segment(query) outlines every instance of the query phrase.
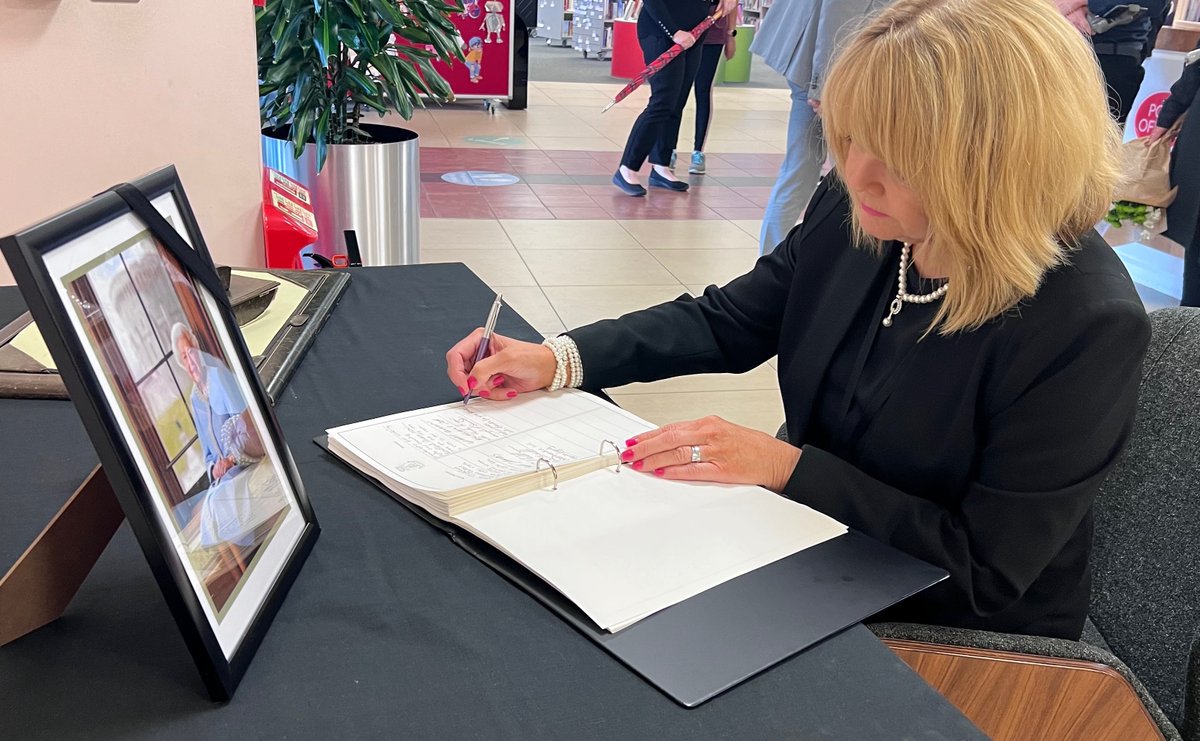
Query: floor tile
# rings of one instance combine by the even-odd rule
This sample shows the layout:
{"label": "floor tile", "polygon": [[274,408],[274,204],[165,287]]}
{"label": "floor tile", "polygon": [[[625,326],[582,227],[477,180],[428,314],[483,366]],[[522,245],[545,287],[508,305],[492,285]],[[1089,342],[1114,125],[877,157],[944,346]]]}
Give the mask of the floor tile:
{"label": "floor tile", "polygon": [[614,389],[623,394],[648,394],[727,391],[735,390],[748,391],[771,391],[778,393],[779,386],[775,368],[765,362],[756,368],[741,374],[704,374],[684,376],[648,383],[634,383]]}
{"label": "floor tile", "polygon": [[541,289],[535,286],[496,286],[491,287],[503,295],[504,303],[516,311],[539,332],[556,335],[565,331],[565,327]]}
{"label": "floor tile", "polygon": [[537,286],[536,281],[515,249],[495,250],[455,249],[422,250],[421,261],[426,264],[430,263],[461,262],[465,264],[490,286]]}
{"label": "floor tile", "polygon": [[610,220],[575,221],[570,223],[554,222],[535,222],[505,219],[499,222],[513,244],[522,250],[550,249],[573,250],[579,248],[626,249],[640,249],[641,245],[617,222]]}
{"label": "floor tile", "polygon": [[658,425],[701,418],[710,415],[716,415],[734,423],[774,435],[785,419],[781,398],[777,391],[756,390],[746,391],[711,391],[684,393],[633,394],[611,389],[610,394],[616,403],[634,414]]}
{"label": "floor tile", "polygon": [[605,318],[615,318],[624,314],[675,299],[686,293],[686,289],[678,282],[655,286],[628,285],[596,287],[545,287],[543,291],[568,329],[591,323]]}
{"label": "floor tile", "polygon": [[664,266],[676,279],[685,284],[713,283],[721,285],[751,270],[758,258],[758,251],[755,247],[748,249],[675,249],[649,250],[650,254]]}
{"label": "floor tile", "polygon": [[530,271],[541,286],[604,286],[627,285],[657,285],[668,284],[677,279],[643,248],[624,250],[575,249],[568,252],[558,252],[550,250],[525,249],[521,254]]}
{"label": "floor tile", "polygon": [[727,222],[693,221],[642,221],[630,220],[620,222],[644,247],[656,249],[719,248],[757,248],[757,240],[749,236],[746,232]]}
{"label": "floor tile", "polygon": [[582,137],[542,136],[533,136],[529,139],[539,148],[543,150],[601,150],[620,151],[620,146],[602,136]]}
{"label": "floor tile", "polygon": [[439,249],[488,249],[511,248],[513,245],[499,221],[482,219],[433,219],[422,219],[420,229],[422,250]]}
{"label": "floor tile", "polygon": [[762,221],[760,217],[755,219],[730,219],[730,222],[757,240],[761,233],[761,227]]}

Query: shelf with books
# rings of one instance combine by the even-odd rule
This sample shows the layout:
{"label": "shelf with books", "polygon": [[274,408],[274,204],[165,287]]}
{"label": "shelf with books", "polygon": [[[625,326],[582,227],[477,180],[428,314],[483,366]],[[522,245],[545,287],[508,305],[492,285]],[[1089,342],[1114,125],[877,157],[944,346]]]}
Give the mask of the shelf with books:
{"label": "shelf with books", "polygon": [[618,17],[624,6],[625,0],[574,0],[574,32],[571,40],[574,48],[580,51],[585,58],[594,55],[596,59],[605,60],[611,53],[611,28],[614,15]]}
{"label": "shelf with books", "polygon": [[547,45],[555,45],[565,47],[571,46],[574,30],[575,0],[540,0],[538,7],[538,23],[537,36],[546,39]]}
{"label": "shelf with books", "polygon": [[757,28],[771,7],[773,0],[743,0],[740,4],[740,20],[739,25],[745,25]]}

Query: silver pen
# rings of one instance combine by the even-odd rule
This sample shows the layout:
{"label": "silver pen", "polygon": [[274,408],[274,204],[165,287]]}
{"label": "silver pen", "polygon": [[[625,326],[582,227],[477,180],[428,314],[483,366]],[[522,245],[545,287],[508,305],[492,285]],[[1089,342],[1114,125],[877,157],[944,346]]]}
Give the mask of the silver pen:
{"label": "silver pen", "polygon": [[[498,293],[490,309],[484,329],[472,366],[472,370],[487,354],[499,311],[502,305],[502,294]],[[463,400],[464,406],[474,397],[473,390],[469,388]]]}

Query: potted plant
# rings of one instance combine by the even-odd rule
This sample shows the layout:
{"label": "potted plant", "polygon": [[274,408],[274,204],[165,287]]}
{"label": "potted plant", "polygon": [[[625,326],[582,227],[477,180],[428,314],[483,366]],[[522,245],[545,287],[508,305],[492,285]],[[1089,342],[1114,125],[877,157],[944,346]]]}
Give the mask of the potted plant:
{"label": "potted plant", "polygon": [[407,129],[363,122],[364,113],[397,113],[407,121],[426,98],[441,102],[454,99],[449,85],[433,66],[435,59],[451,63],[464,58],[450,13],[463,11],[461,0],[267,0],[256,16],[264,162],[306,184],[311,191],[320,235],[313,251],[327,256],[346,252],[347,231],[354,231],[365,265],[418,261],[420,171],[417,134]]}

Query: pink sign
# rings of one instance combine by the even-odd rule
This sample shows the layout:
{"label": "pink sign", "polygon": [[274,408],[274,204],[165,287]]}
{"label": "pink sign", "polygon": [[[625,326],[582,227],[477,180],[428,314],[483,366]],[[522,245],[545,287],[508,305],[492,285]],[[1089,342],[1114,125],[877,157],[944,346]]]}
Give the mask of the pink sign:
{"label": "pink sign", "polygon": [[449,83],[457,97],[487,97],[506,98],[511,96],[514,26],[514,0],[464,0],[464,11],[450,15],[458,32],[466,63],[456,63],[451,66],[437,61],[434,65]]}
{"label": "pink sign", "polygon": [[1144,137],[1149,135],[1156,125],[1163,103],[1169,98],[1170,92],[1156,92],[1146,97],[1138,108],[1134,117],[1134,130],[1136,137]]}

